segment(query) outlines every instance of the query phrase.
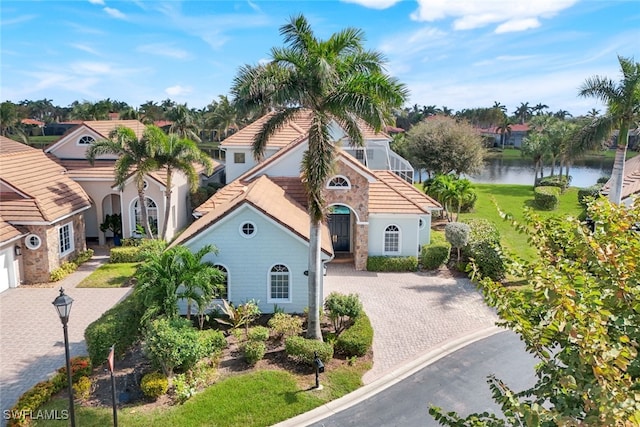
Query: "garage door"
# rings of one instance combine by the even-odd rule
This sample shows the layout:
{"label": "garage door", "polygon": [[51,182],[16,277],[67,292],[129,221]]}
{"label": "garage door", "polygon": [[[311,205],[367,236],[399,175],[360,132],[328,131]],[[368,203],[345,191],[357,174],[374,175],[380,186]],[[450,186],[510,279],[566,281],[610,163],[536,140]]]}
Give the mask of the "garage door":
{"label": "garage door", "polygon": [[10,278],[10,272],[13,267],[11,263],[13,258],[10,255],[10,250],[0,251],[0,292],[2,292],[9,288]]}

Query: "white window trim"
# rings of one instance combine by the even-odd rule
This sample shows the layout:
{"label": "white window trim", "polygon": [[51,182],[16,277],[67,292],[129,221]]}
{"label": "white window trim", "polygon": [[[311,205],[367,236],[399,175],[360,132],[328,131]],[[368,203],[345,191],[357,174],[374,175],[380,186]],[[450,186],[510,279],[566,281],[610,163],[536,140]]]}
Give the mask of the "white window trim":
{"label": "white window trim", "polygon": [[[240,236],[246,239],[250,239],[256,236],[257,232],[257,227],[255,223],[251,221],[244,221],[239,225],[238,230]],[[249,224],[253,226],[254,232],[251,234],[245,234],[243,230],[244,225],[247,225],[245,224]]]}
{"label": "white window trim", "polygon": [[419,218],[419,228],[420,230],[424,230],[426,226],[426,220],[424,218],[420,217]]}
{"label": "white window trim", "polygon": [[[286,264],[280,262],[274,264],[270,266],[267,272],[267,303],[292,303],[293,281],[293,276],[291,268]],[[285,299],[277,298],[271,298],[271,278],[272,270],[276,265],[281,265],[288,269],[288,276],[289,298]]]}
{"label": "white window trim", "polygon": [[[326,186],[327,189],[338,190],[348,190],[352,188],[351,183],[347,176],[341,175],[335,175],[328,180]],[[332,186],[331,183],[334,180],[338,178],[341,178],[345,180],[347,184],[347,186]]]}
{"label": "white window trim", "polygon": [[[26,247],[31,250],[36,250],[40,248],[42,244],[42,239],[38,236],[35,234],[30,234],[26,236],[24,240],[25,244]],[[32,238],[36,238],[37,240],[37,244],[31,244],[31,240]]]}
{"label": "white window trim", "polygon": [[[136,198],[132,199],[129,205],[129,216],[132,236],[136,233],[136,223],[135,206],[138,201],[138,197],[134,197]],[[161,213],[157,203],[156,203],[154,199],[146,195],[145,194],[145,199],[152,201],[155,205],[156,212],[157,232],[161,231]]]}
{"label": "white window trim", "polygon": [[[384,255],[397,255],[401,253],[402,244],[402,232],[401,227],[396,224],[387,224],[384,229],[383,231],[382,250]],[[394,226],[398,229],[397,233],[398,237],[398,250],[396,251],[386,251],[386,242],[387,228],[392,227],[390,226]]]}
{"label": "white window trim", "polygon": [[[227,300],[229,301],[231,300],[230,295],[230,278],[231,274],[229,268],[224,264],[220,263],[216,263],[215,265],[214,263],[214,267],[221,267],[225,269],[227,278]],[[222,301],[222,298],[214,298],[214,301]]]}
{"label": "white window trim", "polygon": [[[73,222],[68,222],[68,223],[61,225],[57,228],[58,234],[58,243],[59,257],[63,257],[71,253],[75,250],[74,233]],[[60,251],[62,243],[60,236],[61,230],[66,227],[69,227],[69,249],[64,251]]]}
{"label": "white window trim", "polygon": [[[87,134],[83,134],[77,139],[76,144],[77,146],[81,146],[86,147],[92,145],[97,140],[92,136]],[[90,138],[94,141],[93,142],[86,144],[81,143],[80,141],[85,138]]]}

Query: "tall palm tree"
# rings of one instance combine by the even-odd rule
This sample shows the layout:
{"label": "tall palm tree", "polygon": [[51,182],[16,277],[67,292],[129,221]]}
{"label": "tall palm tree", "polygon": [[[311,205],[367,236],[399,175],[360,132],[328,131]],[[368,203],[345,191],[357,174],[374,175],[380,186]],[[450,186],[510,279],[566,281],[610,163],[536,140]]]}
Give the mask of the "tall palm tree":
{"label": "tall palm tree", "polygon": [[624,166],[628,141],[628,131],[633,123],[640,115],[640,63],[634,62],[633,58],[617,57],[622,73],[622,80],[616,84],[610,77],[594,76],[587,79],[580,88],[579,95],[583,97],[594,97],[607,104],[607,112],[602,116],[595,118],[582,132],[582,141],[591,142],[608,138],[616,127],[619,131],[616,152],[611,179],[611,186],[608,197],[611,202],[619,204],[621,199],[624,175]]}
{"label": "tall palm tree", "polygon": [[498,101],[494,101],[494,103],[492,107],[491,108],[500,110],[501,111],[506,114],[507,110],[507,107],[499,102]]}
{"label": "tall palm tree", "polygon": [[188,109],[186,104],[179,104],[168,111],[167,118],[172,122],[168,132],[176,134],[181,137],[190,139],[196,142],[201,142],[199,135],[199,130],[196,118],[192,111]]}
{"label": "tall palm tree", "polygon": [[120,126],[109,133],[109,138],[97,141],[88,148],[86,156],[92,166],[97,156],[108,154],[113,154],[119,156],[114,165],[115,175],[115,182],[121,192],[124,188],[126,183],[132,173],[137,190],[142,224],[148,237],[153,237],[148,216],[144,185],[144,179],[145,175],[160,168],[156,159],[157,146],[154,146],[156,138],[149,138],[146,129],[142,138],[138,139],[133,130],[126,127]]}
{"label": "tall palm tree", "polygon": [[534,112],[536,116],[537,115],[541,115],[544,114],[544,110],[548,108],[549,108],[548,105],[540,103],[539,103],[529,109],[533,115]]}
{"label": "tall palm tree", "polygon": [[502,150],[504,150],[506,140],[508,139],[511,134],[512,128],[512,123],[510,119],[505,115],[503,121],[496,127],[496,131],[500,134],[501,138],[500,139]]}
{"label": "tall palm tree", "polygon": [[157,152],[155,158],[159,167],[166,169],[165,210],[161,238],[165,241],[171,213],[171,199],[173,192],[173,178],[175,171],[181,171],[187,178],[190,189],[193,193],[197,189],[199,182],[199,177],[193,164],[199,164],[205,167],[207,175],[213,171],[213,163],[209,156],[200,150],[194,141],[173,133],[165,134],[160,128],[153,126],[148,126],[147,131],[150,138],[153,132],[153,140],[156,141]]}
{"label": "tall palm tree", "polygon": [[592,109],[588,111],[587,116],[591,118],[595,118],[599,116],[600,112],[600,110],[593,108]]}
{"label": "tall palm tree", "polygon": [[514,112],[515,117],[519,119],[520,120],[520,124],[524,124],[529,118],[531,115],[532,107],[530,107],[528,102],[522,102],[521,104]]}
{"label": "tall palm tree", "polygon": [[[307,195],[310,220],[310,241],[308,293],[309,297],[309,317],[307,338],[322,340],[319,319],[321,273],[321,226],[326,209],[323,191],[324,183],[331,173],[336,149],[330,135],[330,128],[334,121],[342,125],[353,146],[363,146],[360,120],[379,131],[388,123],[392,123],[391,112],[403,104],[408,94],[405,86],[383,72],[384,59],[380,53],[366,50],[362,47],[363,35],[361,30],[348,28],[332,35],[326,40],[317,39],[304,16],[298,15],[280,28],[280,34],[284,37],[285,47],[272,49],[270,66],[262,68],[258,75],[251,73],[255,68],[244,68],[235,79],[231,92],[241,104],[256,100],[261,108],[260,100],[267,100],[280,107],[271,115],[257,134],[253,143],[254,157],[262,159],[267,141],[280,128],[302,110],[310,111],[311,123],[308,135],[308,150],[304,153],[301,170]],[[260,84],[256,84],[254,78],[259,78]],[[264,88],[262,92],[255,89]]]}
{"label": "tall palm tree", "polygon": [[538,178],[538,172],[539,174],[539,178],[543,178],[543,159],[546,152],[547,145],[546,138],[541,132],[531,132],[528,136],[523,139],[521,150],[522,156],[531,158],[534,164],[534,185]]}

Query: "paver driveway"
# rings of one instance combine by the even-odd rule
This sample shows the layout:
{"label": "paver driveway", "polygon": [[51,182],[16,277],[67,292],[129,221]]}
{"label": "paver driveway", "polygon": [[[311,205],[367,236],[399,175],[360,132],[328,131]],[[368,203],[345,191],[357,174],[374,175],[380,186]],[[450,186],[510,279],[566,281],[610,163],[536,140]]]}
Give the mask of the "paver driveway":
{"label": "paver driveway", "polygon": [[332,291],[358,294],[371,321],[374,331],[374,342],[373,346],[374,360],[373,368],[365,374],[363,381],[367,384],[382,376],[386,373],[449,341],[492,326],[497,319],[494,310],[486,306],[481,295],[467,278],[452,278],[442,274],[428,273],[380,273],[356,271],[348,264],[330,264],[324,282],[324,291],[325,297]]}

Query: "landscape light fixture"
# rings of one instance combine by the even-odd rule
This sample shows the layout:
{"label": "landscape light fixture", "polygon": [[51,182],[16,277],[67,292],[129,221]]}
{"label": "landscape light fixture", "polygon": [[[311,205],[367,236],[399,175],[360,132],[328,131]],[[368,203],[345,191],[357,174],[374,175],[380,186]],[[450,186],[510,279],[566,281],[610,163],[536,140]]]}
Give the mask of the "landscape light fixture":
{"label": "landscape light fixture", "polygon": [[73,299],[64,293],[64,289],[61,287],[59,291],[60,295],[56,297],[52,303],[55,307],[57,311],[63,326],[67,377],[68,381],[69,408],[69,412],[71,427],[75,427],[75,418],[73,393],[72,374],[71,370],[69,346],[68,333],[67,326],[70,312],[73,301]]}
{"label": "landscape light fixture", "polygon": [[314,355],[315,377],[315,388],[317,389],[321,389],[321,387],[319,381],[319,373],[323,373],[325,370],[324,364],[323,364],[322,360],[318,357],[317,352],[314,351]]}

